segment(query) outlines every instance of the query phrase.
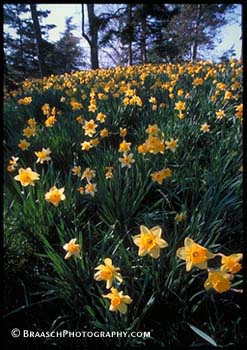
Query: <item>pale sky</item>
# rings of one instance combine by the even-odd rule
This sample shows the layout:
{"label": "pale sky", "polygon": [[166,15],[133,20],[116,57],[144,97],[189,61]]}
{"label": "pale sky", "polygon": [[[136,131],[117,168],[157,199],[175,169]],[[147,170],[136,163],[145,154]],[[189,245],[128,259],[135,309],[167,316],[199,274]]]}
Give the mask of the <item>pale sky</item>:
{"label": "pale sky", "polygon": [[[74,31],[74,35],[81,38],[81,46],[85,49],[88,56],[89,56],[89,47],[87,41],[82,37],[81,32],[81,4],[37,4],[38,8],[43,10],[47,10],[51,11],[47,18],[43,19],[42,24],[55,24],[57,27],[49,31],[49,36],[47,39],[54,42],[60,39],[61,35],[65,29],[65,21],[66,17],[73,17],[72,23],[78,26],[78,29]],[[216,46],[214,50],[208,52],[208,57],[204,58],[215,60],[220,57],[223,53],[232,47],[235,51],[237,60],[241,55],[241,49],[242,43],[240,39],[242,31],[241,26],[241,5],[237,5],[234,15],[235,23],[229,24],[222,27],[220,34],[216,39],[222,39],[222,42]],[[100,10],[104,9],[107,4],[97,5],[99,4],[95,5],[95,11],[97,15],[100,11]],[[87,23],[87,11],[85,8],[85,23]]]}
{"label": "pale sky", "polygon": [[[48,17],[44,21],[44,23],[50,23],[55,24],[58,26],[50,31],[50,35],[49,38],[51,41],[55,41],[59,39],[60,35],[65,29],[65,18],[72,16],[73,18],[73,23],[78,25],[78,30],[73,32],[75,36],[81,37],[81,4],[41,4],[37,5],[42,9],[46,9],[51,11]],[[219,37],[222,41],[213,51],[209,52],[207,59],[212,59],[214,60],[221,56],[224,52],[232,47],[236,53],[236,58],[240,58],[241,54],[241,47],[242,43],[240,39],[242,31],[241,26],[241,5],[237,5],[234,16],[236,19],[237,23],[234,23],[223,26]],[[96,5],[95,8],[96,13],[105,7],[105,5]],[[87,40],[82,39],[81,44],[87,48],[88,48]],[[87,24],[87,12],[85,8],[85,21]]]}

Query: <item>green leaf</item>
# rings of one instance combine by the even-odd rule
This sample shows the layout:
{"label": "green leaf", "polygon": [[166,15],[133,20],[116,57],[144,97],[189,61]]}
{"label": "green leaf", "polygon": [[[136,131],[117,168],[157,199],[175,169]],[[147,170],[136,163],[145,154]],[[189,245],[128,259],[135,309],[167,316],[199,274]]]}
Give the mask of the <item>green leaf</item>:
{"label": "green leaf", "polygon": [[216,342],[208,335],[207,334],[196,327],[188,323],[187,323],[190,328],[199,336],[205,340],[212,345],[216,347],[218,346]]}

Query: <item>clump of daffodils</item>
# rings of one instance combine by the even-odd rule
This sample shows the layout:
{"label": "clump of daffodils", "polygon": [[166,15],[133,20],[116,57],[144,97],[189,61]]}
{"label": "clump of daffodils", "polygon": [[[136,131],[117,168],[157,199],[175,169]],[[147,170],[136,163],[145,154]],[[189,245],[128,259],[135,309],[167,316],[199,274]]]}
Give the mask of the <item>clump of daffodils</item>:
{"label": "clump of daffodils", "polygon": [[[240,263],[239,263],[242,258],[243,254],[233,254],[229,256],[219,253],[215,254],[211,252],[206,248],[196,243],[190,238],[186,237],[184,241],[184,247],[179,248],[176,254],[179,259],[185,260],[186,264],[186,271],[190,271],[192,267],[196,267],[200,269],[207,269],[208,273],[208,277],[204,283],[205,289],[214,289],[216,292],[221,293],[225,292],[231,289],[231,281],[236,273],[240,271],[242,267]],[[217,256],[221,256],[221,267],[217,269],[208,269],[208,260],[215,258]]]}

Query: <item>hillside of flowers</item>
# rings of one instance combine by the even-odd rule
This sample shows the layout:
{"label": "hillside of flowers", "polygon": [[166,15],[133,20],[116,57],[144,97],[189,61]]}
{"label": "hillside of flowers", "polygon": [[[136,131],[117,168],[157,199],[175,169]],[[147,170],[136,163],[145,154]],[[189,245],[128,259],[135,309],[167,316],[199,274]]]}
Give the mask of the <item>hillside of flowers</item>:
{"label": "hillside of flowers", "polygon": [[[84,71],[24,81],[17,91],[6,92],[4,102],[4,223],[5,317],[7,324],[39,330],[82,330],[113,332],[150,332],[150,337],[138,337],[100,338],[101,344],[124,348],[150,346],[154,348],[209,345],[222,347],[238,344],[241,338],[242,258],[242,69],[240,61],[232,60],[216,64],[209,61],[195,63],[145,65]],[[72,339],[45,339],[51,343],[72,345]],[[78,343],[89,344],[91,339],[76,339]]]}

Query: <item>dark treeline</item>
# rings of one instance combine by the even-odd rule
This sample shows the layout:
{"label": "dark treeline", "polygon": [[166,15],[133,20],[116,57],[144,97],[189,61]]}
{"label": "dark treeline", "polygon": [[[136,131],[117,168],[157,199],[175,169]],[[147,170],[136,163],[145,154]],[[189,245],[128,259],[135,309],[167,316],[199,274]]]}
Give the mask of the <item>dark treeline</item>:
{"label": "dark treeline", "polygon": [[[150,63],[173,62],[189,60],[195,61],[202,58],[204,51],[214,49],[215,39],[220,28],[227,23],[227,19],[234,9],[235,4],[149,4],[107,4],[103,5],[100,12],[95,4],[81,4],[81,22],[76,26],[72,24],[72,18],[66,18],[66,28],[59,41],[52,43],[47,39],[50,30],[54,28],[54,24],[44,25],[43,20],[49,16],[50,11],[40,11],[37,4],[4,4],[4,11],[4,78],[4,82],[7,89],[13,89],[18,82],[30,77],[40,77],[52,74],[61,74],[75,70],[88,68],[86,51],[80,44],[80,39],[84,38],[88,43],[90,50],[90,68],[96,69],[102,66],[106,56],[110,66]],[[73,30],[81,25],[81,38],[74,36]],[[222,59],[234,54],[233,50],[228,50]],[[87,24],[85,19],[87,13]]]}

